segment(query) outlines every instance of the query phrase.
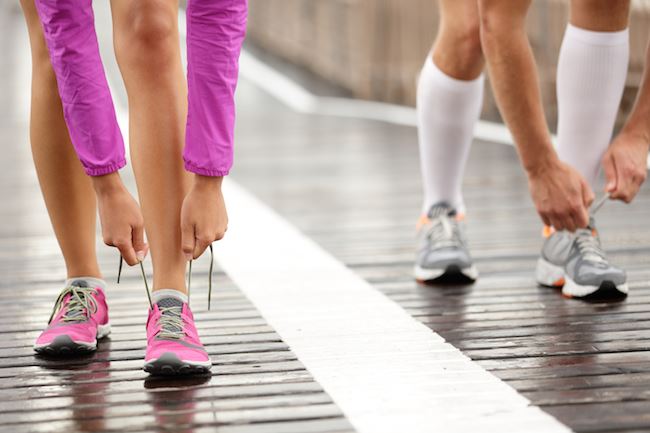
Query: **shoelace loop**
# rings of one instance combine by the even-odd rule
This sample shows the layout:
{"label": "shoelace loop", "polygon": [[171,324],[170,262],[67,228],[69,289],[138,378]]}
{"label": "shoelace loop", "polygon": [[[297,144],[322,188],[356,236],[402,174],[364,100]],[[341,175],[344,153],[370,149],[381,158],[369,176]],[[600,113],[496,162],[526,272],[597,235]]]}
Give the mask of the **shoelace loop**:
{"label": "shoelace loop", "polygon": [[71,286],[65,288],[59,295],[57,299],[48,323],[50,323],[58,312],[64,307],[64,299],[69,294],[71,295],[66,306],[67,308],[61,320],[68,323],[81,322],[88,320],[92,314],[96,313],[98,308],[97,303],[93,296],[95,292],[94,288],[85,287]]}
{"label": "shoelace loop", "polygon": [[440,248],[445,247],[459,247],[462,243],[460,237],[460,229],[456,220],[446,215],[441,215],[430,220],[431,226],[427,233],[427,237],[435,246]]}
{"label": "shoelace loop", "polygon": [[590,229],[581,229],[576,232],[575,242],[580,252],[585,260],[595,262],[606,262],[605,254],[600,244],[598,237],[594,235]]}
{"label": "shoelace loop", "polygon": [[[593,262],[602,263],[606,262],[605,252],[603,250],[597,235],[594,232],[594,227],[589,227],[585,229],[580,229],[576,231],[576,236],[575,241],[578,248],[584,259]],[[590,211],[590,217],[593,217],[603,206],[610,198],[609,192],[605,194],[593,202]]]}
{"label": "shoelace loop", "polygon": [[160,328],[158,335],[160,338],[169,339],[182,339],[185,337],[184,326],[184,321],[182,315],[182,306],[173,306],[169,307],[158,307],[161,315],[158,321]]}
{"label": "shoelace loop", "polygon": [[[210,255],[210,261],[208,279],[208,310],[210,310],[211,304],[212,282],[214,263],[214,253],[212,244],[209,245]],[[150,307],[153,309],[153,304],[142,260],[139,263],[141,273]],[[189,263],[188,278],[187,288],[188,294],[188,305],[190,298],[191,277],[192,271],[192,259]],[[120,282],[123,265],[123,257],[120,255],[117,279],[118,285]]]}

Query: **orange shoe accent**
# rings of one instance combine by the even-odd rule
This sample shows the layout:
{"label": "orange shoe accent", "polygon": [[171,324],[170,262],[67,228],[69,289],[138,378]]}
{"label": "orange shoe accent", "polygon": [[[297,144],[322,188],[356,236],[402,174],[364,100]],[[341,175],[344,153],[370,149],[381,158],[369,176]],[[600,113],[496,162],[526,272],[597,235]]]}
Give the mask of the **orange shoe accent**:
{"label": "orange shoe accent", "polygon": [[456,215],[456,219],[459,223],[460,222],[464,221],[466,216],[465,213],[457,213]]}
{"label": "orange shoe accent", "polygon": [[552,283],[553,288],[554,287],[563,287],[565,283],[565,279],[563,278],[561,278]]}
{"label": "orange shoe accent", "polygon": [[546,224],[543,228],[542,234],[544,238],[549,238],[555,231],[555,230],[552,226],[548,226]]}
{"label": "orange shoe accent", "polygon": [[418,220],[416,224],[416,229],[420,230],[419,229],[430,222],[430,219],[425,215],[421,215]]}

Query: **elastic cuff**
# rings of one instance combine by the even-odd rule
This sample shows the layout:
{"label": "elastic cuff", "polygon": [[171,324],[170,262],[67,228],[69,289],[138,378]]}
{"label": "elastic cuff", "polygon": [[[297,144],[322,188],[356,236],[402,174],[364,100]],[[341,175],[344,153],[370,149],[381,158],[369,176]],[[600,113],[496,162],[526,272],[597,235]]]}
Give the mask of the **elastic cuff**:
{"label": "elastic cuff", "polygon": [[199,167],[191,163],[192,162],[185,161],[184,164],[186,170],[193,173],[205,176],[216,177],[221,177],[229,175],[229,170],[216,170],[208,169],[201,167]]}
{"label": "elastic cuff", "polygon": [[100,287],[102,290],[106,290],[106,284],[105,280],[96,277],[80,276],[68,278],[65,283],[65,287],[70,287],[74,281],[82,280],[90,284],[92,288]]}
{"label": "elastic cuff", "polygon": [[461,92],[471,91],[477,87],[482,87],[484,82],[484,74],[482,73],[477,78],[470,80],[457,79],[450,76],[440,69],[435,63],[429,54],[422,71],[422,75],[428,74],[434,79],[449,89]]}
{"label": "elastic cuff", "polygon": [[577,27],[568,23],[565,34],[565,38],[570,37],[579,40],[584,43],[592,45],[607,46],[612,46],[621,45],[629,43],[629,29],[627,28],[621,31],[611,32],[604,32],[588,30]]}
{"label": "elastic cuff", "polygon": [[163,298],[171,297],[179,300],[184,303],[188,303],[188,298],[187,294],[183,293],[178,290],[174,289],[160,289],[154,290],[151,294],[152,302],[155,303],[159,302]]}
{"label": "elastic cuff", "polygon": [[85,171],[87,175],[95,177],[96,176],[100,176],[112,173],[117,171],[126,166],[126,160],[124,159],[118,162],[107,166],[99,167],[84,167],[84,171]]}

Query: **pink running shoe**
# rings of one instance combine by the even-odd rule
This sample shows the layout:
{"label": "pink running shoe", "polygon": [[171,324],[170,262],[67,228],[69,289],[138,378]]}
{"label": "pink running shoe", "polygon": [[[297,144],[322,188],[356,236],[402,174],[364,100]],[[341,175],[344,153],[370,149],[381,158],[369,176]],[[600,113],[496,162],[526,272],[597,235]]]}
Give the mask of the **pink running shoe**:
{"label": "pink running shoe", "polygon": [[200,340],[194,322],[193,315],[188,304],[177,297],[168,296],[160,299],[150,307],[147,325],[147,349],[146,349],[144,370],[154,375],[172,375],[205,374],[209,373],[212,364],[207,353]]}
{"label": "pink running shoe", "polygon": [[104,293],[101,287],[91,287],[87,280],[78,279],[71,282],[61,293],[57,299],[51,316],[48,323],[48,327],[43,331],[34,344],[34,350],[39,353],[49,355],[67,355],[88,353],[97,349],[97,340],[104,337],[110,333],[110,326],[108,320],[108,310]]}

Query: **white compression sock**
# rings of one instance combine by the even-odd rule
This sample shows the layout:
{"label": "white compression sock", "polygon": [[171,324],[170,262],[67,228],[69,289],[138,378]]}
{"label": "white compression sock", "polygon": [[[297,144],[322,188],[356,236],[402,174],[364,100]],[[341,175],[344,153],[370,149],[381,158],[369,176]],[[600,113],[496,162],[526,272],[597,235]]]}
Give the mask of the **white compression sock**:
{"label": "white compression sock", "polygon": [[430,207],[438,202],[445,201],[462,212],[464,207],[461,189],[463,173],[473,137],[474,127],[480,115],[483,99],[484,79],[483,75],[473,80],[465,81],[452,78],[440,70],[429,55],[421,72],[417,90],[417,109],[420,156],[424,190],[423,213],[427,213]]}
{"label": "white compression sock", "polygon": [[619,32],[602,32],[588,31],[568,24],[564,37],[559,57],[557,74],[558,124],[558,135],[559,155],[562,160],[576,168],[594,188],[600,169],[600,161],[610,142],[627,75],[629,55],[629,35],[627,29]]}
{"label": "white compression sock", "polygon": [[175,298],[180,300],[184,303],[188,303],[188,296],[180,291],[173,289],[160,289],[152,292],[151,295],[152,301],[154,304],[159,302],[161,299],[169,297]]}

